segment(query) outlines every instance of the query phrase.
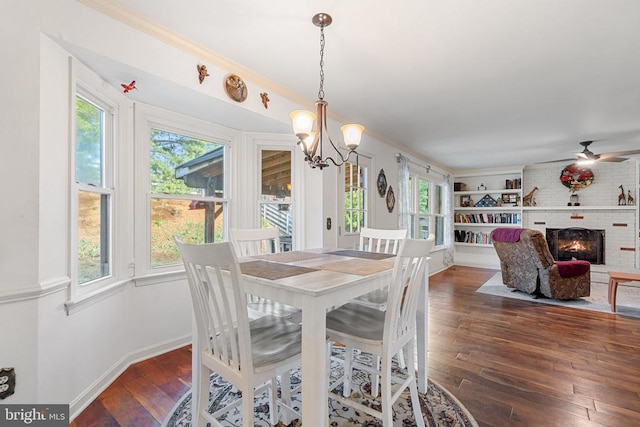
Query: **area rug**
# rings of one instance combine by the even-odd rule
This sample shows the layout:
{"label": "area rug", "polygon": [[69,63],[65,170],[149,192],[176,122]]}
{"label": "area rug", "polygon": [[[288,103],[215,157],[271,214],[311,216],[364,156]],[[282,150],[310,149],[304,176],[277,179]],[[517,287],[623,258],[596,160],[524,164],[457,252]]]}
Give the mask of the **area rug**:
{"label": "area rug", "polygon": [[[501,273],[498,272],[480,287],[477,292],[503,297],[529,301],[538,303],[556,305],[601,312],[612,313],[610,305],[607,298],[608,288],[608,283],[592,282],[590,296],[572,300],[558,300],[541,297],[536,298],[532,295],[508,287],[502,283]],[[637,285],[621,283],[618,287],[616,302],[616,314],[619,315],[640,318],[640,289]]]}
{"label": "area rug", "polygon": [[[477,422],[461,403],[443,387],[429,379],[427,392],[420,395],[423,418],[427,427],[478,427]],[[353,409],[330,398],[329,403],[330,426],[336,427],[353,426],[381,427],[381,421]],[[237,390],[214,373],[211,377],[209,411],[213,412],[231,403],[239,398]],[[188,391],[176,405],[163,424],[163,427],[184,427],[192,425],[191,402],[191,391]],[[394,426],[410,427],[416,425],[410,401],[409,392],[405,391],[394,405]],[[369,406],[379,404],[367,394],[370,390],[370,383],[366,374],[354,371],[353,379],[354,389],[359,391],[352,395]],[[254,417],[256,426],[270,426],[266,393],[255,398]],[[223,426],[235,427],[242,425],[240,407],[229,412],[225,417],[220,419]],[[332,357],[331,371],[332,379],[338,378],[342,372],[341,354],[338,350]],[[300,393],[292,395],[294,409],[300,410]],[[300,372],[293,372],[292,387],[300,384]],[[371,359],[369,355],[361,354],[356,357],[362,362],[370,363]],[[394,365],[393,370],[395,375],[402,377],[406,372]],[[296,427],[301,425],[298,420],[294,420],[286,427]],[[341,393],[341,385],[334,390]],[[276,427],[285,427],[284,423],[279,423]]]}

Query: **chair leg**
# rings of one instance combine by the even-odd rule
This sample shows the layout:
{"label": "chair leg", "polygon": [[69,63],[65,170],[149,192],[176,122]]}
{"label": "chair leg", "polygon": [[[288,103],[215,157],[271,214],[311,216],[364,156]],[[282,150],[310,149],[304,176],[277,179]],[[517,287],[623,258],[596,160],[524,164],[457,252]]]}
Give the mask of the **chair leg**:
{"label": "chair leg", "polygon": [[[291,406],[291,371],[287,371],[281,375],[281,400],[283,404],[289,407]],[[289,410],[283,409],[282,414],[282,422],[287,426],[290,422],[290,415]],[[276,425],[273,421],[271,425]]]}
{"label": "chair leg", "polygon": [[270,382],[269,393],[269,420],[271,425],[274,426],[277,419],[278,412],[277,399],[277,376],[272,378]]}
{"label": "chair leg", "polygon": [[254,427],[254,420],[255,392],[254,387],[250,384],[246,384],[242,392],[242,427]]}
{"label": "chair leg", "polygon": [[[371,394],[373,397],[377,397],[380,391],[380,376],[372,373],[371,376]],[[379,356],[375,356],[374,359],[374,364],[373,368],[377,371],[380,369],[380,363],[381,359]]]}
{"label": "chair leg", "polygon": [[[382,380],[381,397],[382,415],[383,427],[392,427],[393,425],[392,397],[391,382],[391,358],[385,356],[382,360],[380,375]],[[381,358],[376,357],[376,361]]]}
{"label": "chair leg", "polygon": [[411,368],[408,369],[408,375],[413,375],[413,381],[411,381],[409,385],[410,391],[411,402],[417,427],[425,427],[423,414],[422,413],[417,387],[417,381],[415,367],[414,346],[414,342],[412,341],[405,347],[409,353],[408,358],[408,364]]}
{"label": "chair leg", "polygon": [[203,365],[201,365],[199,377],[196,379],[197,383],[196,386],[198,390],[198,407],[199,413],[195,415],[192,413],[192,418],[194,419],[195,427],[204,427],[207,425],[207,421],[202,414],[203,412],[208,411],[209,403],[209,399],[210,379],[211,371]]}
{"label": "chair leg", "polygon": [[405,350],[401,349],[397,354],[397,359],[399,368],[404,369],[406,369],[407,365],[406,366],[405,358],[403,352]]}
{"label": "chair leg", "polygon": [[351,393],[352,366],[353,357],[353,353],[354,349],[350,346],[346,345],[345,348],[344,376],[343,387],[343,397],[350,397]]}

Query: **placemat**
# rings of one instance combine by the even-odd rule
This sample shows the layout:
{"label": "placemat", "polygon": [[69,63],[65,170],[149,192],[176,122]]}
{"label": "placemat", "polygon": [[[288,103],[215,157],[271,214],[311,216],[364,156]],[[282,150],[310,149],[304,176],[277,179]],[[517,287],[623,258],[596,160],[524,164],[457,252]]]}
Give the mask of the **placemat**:
{"label": "placemat", "polygon": [[392,269],[394,264],[376,262],[372,260],[354,260],[339,261],[318,266],[320,269],[364,276]]}
{"label": "placemat", "polygon": [[307,252],[295,251],[293,252],[285,252],[270,254],[266,254],[253,256],[250,258],[254,258],[284,263],[300,261],[311,259],[324,257],[326,255],[321,253]]}
{"label": "placemat", "polygon": [[395,257],[395,254],[382,253],[361,251],[355,250],[340,250],[338,251],[328,252],[329,254],[359,258],[375,260],[379,260],[388,258]]}
{"label": "placemat", "polygon": [[241,272],[248,275],[271,280],[275,280],[283,278],[316,271],[316,269],[291,265],[265,261],[261,260],[257,260],[255,261],[249,261],[240,263]]}

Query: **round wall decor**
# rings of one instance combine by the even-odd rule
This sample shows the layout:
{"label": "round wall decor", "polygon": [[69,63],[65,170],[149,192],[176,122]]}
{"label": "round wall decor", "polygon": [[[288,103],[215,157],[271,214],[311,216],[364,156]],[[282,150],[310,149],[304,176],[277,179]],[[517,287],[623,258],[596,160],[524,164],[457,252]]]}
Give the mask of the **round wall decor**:
{"label": "round wall decor", "polygon": [[224,85],[225,91],[230,98],[237,102],[242,102],[246,100],[248,94],[248,90],[246,85],[242,78],[235,74],[230,74],[225,77]]}
{"label": "round wall decor", "polygon": [[396,202],[394,193],[392,187],[393,186],[389,186],[387,191],[386,198],[386,205],[389,213],[392,213]]}
{"label": "round wall decor", "polygon": [[577,164],[572,164],[565,167],[562,171],[560,176],[560,180],[563,185],[574,192],[591,184],[594,179],[594,173],[589,168],[583,167]]}
{"label": "round wall decor", "polygon": [[378,175],[377,180],[377,187],[378,193],[381,197],[385,197],[387,190],[387,181],[386,176],[383,169],[381,169]]}

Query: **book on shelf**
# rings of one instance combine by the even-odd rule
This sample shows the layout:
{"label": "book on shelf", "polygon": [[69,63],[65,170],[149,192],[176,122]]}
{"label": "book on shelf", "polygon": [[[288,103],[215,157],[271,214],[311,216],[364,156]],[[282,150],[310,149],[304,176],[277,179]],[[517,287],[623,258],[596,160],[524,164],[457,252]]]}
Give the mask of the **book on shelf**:
{"label": "book on shelf", "polygon": [[519,224],[521,219],[519,213],[472,213],[468,214],[456,213],[454,216],[454,222],[459,223],[475,223],[480,224],[484,223],[491,224],[495,223],[510,224]]}
{"label": "book on shelf", "polygon": [[482,244],[492,244],[492,241],[490,232],[459,230],[455,230],[454,233],[455,241],[459,243]]}

